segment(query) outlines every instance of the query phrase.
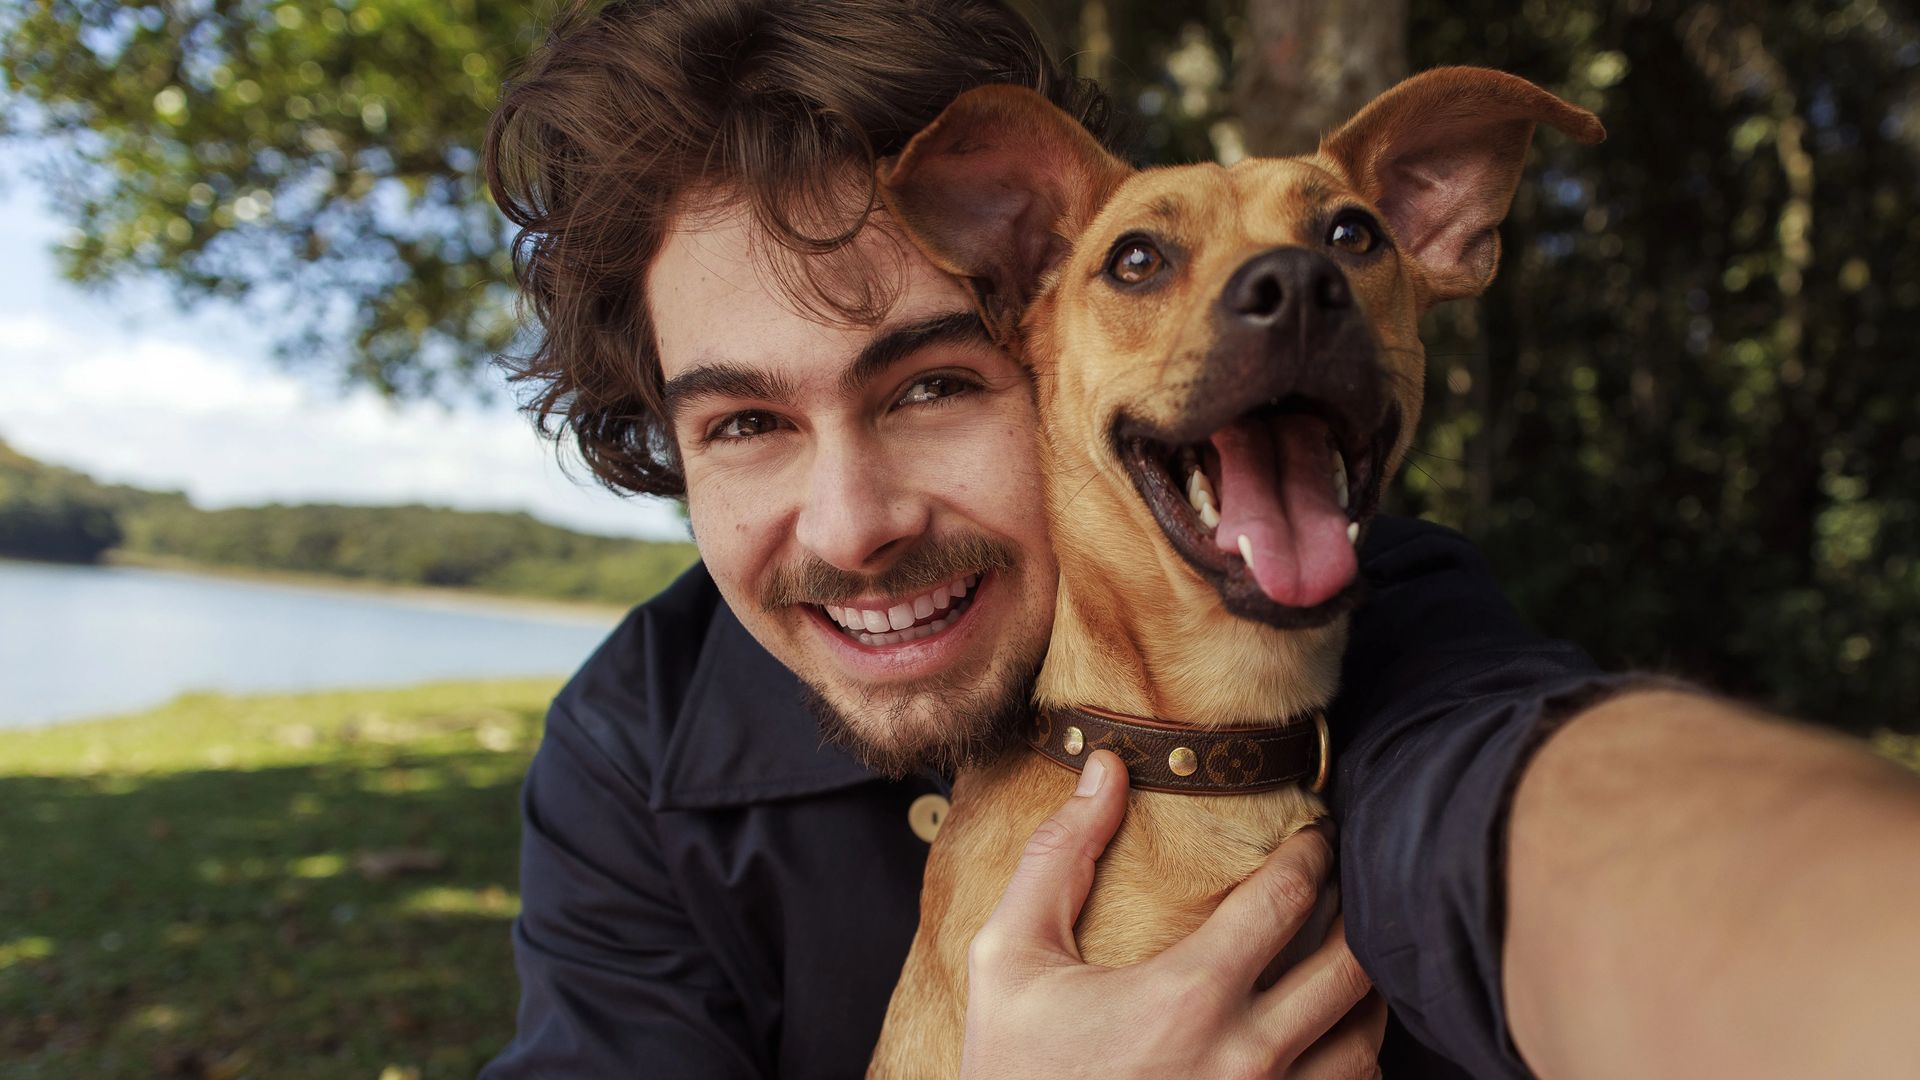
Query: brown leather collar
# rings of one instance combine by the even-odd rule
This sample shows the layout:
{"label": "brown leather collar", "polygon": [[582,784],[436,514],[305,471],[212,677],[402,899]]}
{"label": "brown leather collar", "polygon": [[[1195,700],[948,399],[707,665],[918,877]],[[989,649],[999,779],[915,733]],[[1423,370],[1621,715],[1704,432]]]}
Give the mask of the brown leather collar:
{"label": "brown leather collar", "polygon": [[1082,706],[1037,711],[1025,733],[1030,746],[1049,759],[1077,772],[1093,749],[1109,749],[1127,765],[1132,789],[1189,794],[1245,794],[1300,783],[1317,793],[1324,789],[1330,768],[1330,744],[1324,713],[1314,712],[1310,723],[1297,721],[1280,728],[1207,730]]}

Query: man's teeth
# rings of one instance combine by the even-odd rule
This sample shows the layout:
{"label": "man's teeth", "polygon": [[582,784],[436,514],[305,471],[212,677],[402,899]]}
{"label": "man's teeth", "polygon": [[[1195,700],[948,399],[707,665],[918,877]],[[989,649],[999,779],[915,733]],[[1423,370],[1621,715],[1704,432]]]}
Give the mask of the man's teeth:
{"label": "man's teeth", "polygon": [[[828,617],[866,645],[887,645],[926,637],[945,629],[964,609],[955,605],[969,596],[980,575],[970,574],[939,586],[926,593],[882,609],[831,605],[823,605]],[[926,623],[937,612],[951,612],[945,617]]]}

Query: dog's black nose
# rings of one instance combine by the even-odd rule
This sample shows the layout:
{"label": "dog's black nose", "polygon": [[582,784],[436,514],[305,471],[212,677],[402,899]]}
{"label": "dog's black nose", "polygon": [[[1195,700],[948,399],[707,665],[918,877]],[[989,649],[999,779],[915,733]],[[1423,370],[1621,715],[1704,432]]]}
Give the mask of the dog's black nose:
{"label": "dog's black nose", "polygon": [[1342,269],[1325,255],[1299,247],[1281,247],[1264,252],[1245,263],[1228,282],[1220,301],[1225,316],[1231,320],[1266,328],[1323,311],[1332,311],[1351,307],[1353,298]]}

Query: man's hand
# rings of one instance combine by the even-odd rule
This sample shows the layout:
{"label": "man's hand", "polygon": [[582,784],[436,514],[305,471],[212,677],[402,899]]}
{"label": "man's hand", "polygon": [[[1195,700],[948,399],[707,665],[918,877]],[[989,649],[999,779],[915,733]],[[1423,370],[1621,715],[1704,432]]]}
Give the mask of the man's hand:
{"label": "man's hand", "polygon": [[972,944],[962,1077],[979,1080],[1027,1077],[1280,1077],[1337,1080],[1375,1077],[1387,1012],[1345,942],[1342,924],[1336,921],[1324,944],[1265,991],[1254,988],[1262,972],[1310,916],[1333,859],[1328,836],[1317,826],[1290,838],[1190,936],[1149,961],[1117,969],[1084,963],[1072,931],[1093,883],[1096,861],[1119,826],[1126,804],[1127,776],[1117,756],[1101,750],[1090,757],[1074,797],[1031,838],[1001,901]]}

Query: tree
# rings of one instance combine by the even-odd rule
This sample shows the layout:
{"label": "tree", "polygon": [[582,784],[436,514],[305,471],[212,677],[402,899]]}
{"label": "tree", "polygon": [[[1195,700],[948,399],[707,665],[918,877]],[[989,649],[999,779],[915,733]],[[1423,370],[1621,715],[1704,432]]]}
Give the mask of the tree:
{"label": "tree", "polygon": [[291,357],[338,364],[348,379],[398,393],[427,393],[460,385],[514,337],[506,232],[474,174],[485,123],[503,71],[529,49],[536,24],[530,5],[469,0],[305,0],[296,4],[262,0],[32,0],[0,14],[0,60],[10,93],[0,107],[6,130],[52,144],[48,193],[74,230],[61,255],[64,272],[85,283],[151,273],[176,286],[188,304],[215,297],[247,301],[289,329],[282,349]]}
{"label": "tree", "polygon": [[1316,148],[1321,135],[1331,131],[1407,74],[1407,0],[1248,0],[1234,98],[1248,153],[1265,156],[1307,153]]}
{"label": "tree", "polygon": [[[1433,320],[1427,421],[1394,505],[1461,527],[1484,548],[1524,613],[1612,666],[1647,665],[1687,674],[1790,711],[1850,725],[1920,726],[1920,559],[1920,308],[1920,31],[1910,0],[1381,0],[1013,0],[1029,7],[1134,120],[1133,156],[1149,164],[1301,150],[1403,71],[1463,62],[1510,69],[1602,114],[1611,138],[1595,149],[1543,134],[1505,230],[1504,268],[1486,298]],[[529,5],[458,0],[134,0],[0,0],[5,123],[65,147],[59,205],[77,229],[66,267],[86,281],[157,272],[191,296],[246,296],[307,314],[293,352],[345,358],[349,376],[404,394],[456,382],[511,339],[504,231],[471,171],[499,75],[528,50],[537,20]]]}

